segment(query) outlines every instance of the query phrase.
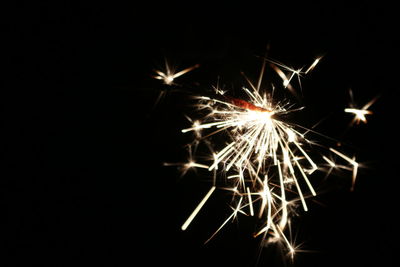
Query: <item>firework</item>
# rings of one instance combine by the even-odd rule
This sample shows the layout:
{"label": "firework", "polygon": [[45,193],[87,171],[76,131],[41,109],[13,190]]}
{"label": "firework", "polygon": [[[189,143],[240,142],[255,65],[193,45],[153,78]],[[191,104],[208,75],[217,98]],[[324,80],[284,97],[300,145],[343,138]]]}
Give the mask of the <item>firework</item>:
{"label": "firework", "polygon": [[[200,167],[212,172],[221,174],[224,186],[218,187],[214,178],[214,184],[181,227],[185,231],[209,198],[218,189],[227,190],[232,193],[232,213],[211,236],[206,242],[210,240],[230,221],[237,218],[238,213],[259,218],[260,223],[254,237],[261,236],[266,243],[272,243],[281,242],[287,249],[288,255],[293,257],[297,248],[286,234],[290,231],[290,219],[295,213],[296,207],[300,204],[304,211],[308,211],[307,198],[317,194],[310,180],[310,176],[317,170],[325,170],[320,162],[327,162],[330,167],[329,172],[336,168],[342,168],[353,172],[352,188],[353,190],[359,164],[352,158],[332,147],[323,147],[324,151],[321,155],[321,145],[315,150],[316,143],[308,137],[315,131],[291,122],[287,119],[290,114],[301,111],[304,107],[298,107],[286,99],[279,101],[274,94],[274,89],[268,91],[261,88],[264,70],[267,62],[283,81],[283,89],[287,89],[298,98],[291,83],[292,79],[297,76],[300,85],[300,78],[313,70],[321,59],[317,58],[304,72],[301,68],[296,70],[276,61],[265,59],[257,85],[253,84],[246,76],[247,86],[242,88],[247,98],[235,98],[228,96],[217,85],[214,96],[197,96],[197,108],[206,115],[201,119],[193,121],[192,126],[182,130],[183,133],[194,132],[197,146],[201,141],[206,142],[211,152],[209,164],[195,162],[191,156],[189,162],[181,165],[185,171],[189,167]],[[349,165],[338,165],[327,155],[336,155]],[[226,142],[214,142],[221,134]]]}

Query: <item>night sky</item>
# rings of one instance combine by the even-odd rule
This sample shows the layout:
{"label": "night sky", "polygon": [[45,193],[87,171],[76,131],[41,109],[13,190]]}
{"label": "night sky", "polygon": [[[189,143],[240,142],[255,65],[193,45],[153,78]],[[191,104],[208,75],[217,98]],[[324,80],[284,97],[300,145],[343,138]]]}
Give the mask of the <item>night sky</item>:
{"label": "night sky", "polygon": [[[317,68],[302,82],[305,110],[299,121],[308,127],[328,116],[317,130],[342,141],[365,167],[360,169],[355,191],[349,193],[351,174],[346,172],[318,184],[325,192],[310,202],[310,211],[294,219],[297,242],[312,253],[299,253],[292,266],[396,266],[399,230],[396,215],[398,208],[398,159],[392,152],[398,150],[398,94],[396,28],[397,18],[394,7],[386,5],[335,3],[292,4],[269,1],[259,4],[246,1],[212,3],[198,2],[129,4],[94,2],[42,1],[40,3],[14,4],[15,14],[4,22],[7,35],[4,59],[6,67],[1,116],[3,127],[0,194],[1,266],[31,266],[35,265],[72,266],[79,264],[98,266],[256,266],[260,240],[252,238],[254,220],[240,216],[238,223],[229,224],[208,245],[202,245],[229,215],[228,196],[221,192],[212,197],[186,232],[180,230],[181,225],[210,187],[205,172],[190,172],[182,178],[175,167],[164,167],[162,162],[182,162],[188,157],[184,145],[191,140],[190,135],[183,135],[180,130],[190,125],[184,115],[196,116],[190,96],[194,93],[211,93],[210,87],[218,82],[233,95],[239,94],[244,81],[241,71],[256,80],[268,44],[270,57],[294,66],[310,65],[317,56],[324,56]],[[171,90],[152,78],[153,70],[164,66],[164,57],[180,69],[197,64],[201,67],[179,78],[176,90]],[[342,111],[349,103],[349,88],[354,92],[355,101],[361,106],[377,95],[379,99],[371,108],[374,114],[367,117],[368,123],[346,129],[352,117]],[[261,253],[258,266],[283,266],[279,250],[269,247]],[[166,90],[166,96],[154,107],[160,90]]]}

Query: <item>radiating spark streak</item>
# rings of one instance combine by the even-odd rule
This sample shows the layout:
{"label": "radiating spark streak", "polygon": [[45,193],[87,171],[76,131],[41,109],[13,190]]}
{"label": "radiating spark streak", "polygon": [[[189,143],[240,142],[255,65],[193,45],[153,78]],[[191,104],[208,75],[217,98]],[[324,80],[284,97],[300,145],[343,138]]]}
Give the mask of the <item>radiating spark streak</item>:
{"label": "radiating spark streak", "polygon": [[216,188],[215,186],[212,186],[208,193],[205,196],[194,210],[188,218],[184,223],[181,228],[182,231],[185,231],[190,224],[207,201],[212,194]]}
{"label": "radiating spark streak", "polygon": [[285,65],[277,61],[276,61],[266,58],[267,62],[268,61],[274,65],[281,67],[293,73],[293,72],[298,73],[300,73],[300,70],[296,70]]}
{"label": "radiating spark streak", "polygon": [[209,166],[202,164],[200,164],[195,162],[192,162],[188,163],[189,168],[190,167],[194,167],[208,169],[209,167]]}
{"label": "radiating spark streak", "polygon": [[260,213],[259,217],[261,217],[263,212],[267,206],[268,205],[269,206],[267,210],[268,214],[267,215],[267,225],[254,236],[257,236],[265,232],[269,232],[267,231],[271,228],[272,222],[272,198],[270,190],[268,184],[268,178],[266,175],[263,183],[264,187],[264,188],[262,192],[260,193],[262,198],[262,204],[260,209]]}
{"label": "radiating spark streak", "polygon": [[358,165],[354,165],[352,179],[352,185],[350,190],[353,191],[354,191],[355,184],[358,170],[359,165],[357,164]]}
{"label": "radiating spark streak", "polygon": [[316,59],[315,60],[309,67],[305,72],[305,74],[309,74],[307,73],[314,69],[319,62],[321,58],[321,57]]}
{"label": "radiating spark streak", "polygon": [[309,162],[311,164],[312,168],[309,172],[309,174],[311,174],[316,170],[318,169],[317,165],[314,162],[309,156],[301,147],[298,142],[294,142],[294,143],[304,156]]}
{"label": "radiating spark streak", "polygon": [[307,184],[307,185],[309,188],[313,196],[316,196],[316,193],[307,176],[304,172],[302,168],[298,162],[299,161],[295,160],[296,165],[300,171],[300,172],[302,175]]}
{"label": "radiating spark streak", "polygon": [[224,155],[228,152],[232,150],[232,148],[235,144],[235,142],[233,142],[231,143],[222,150],[215,156],[216,159],[213,165],[211,166],[210,166],[209,170],[215,169],[219,163],[223,158],[222,155]]}
{"label": "radiating spark streak", "polygon": [[354,166],[358,166],[358,163],[354,160],[350,158],[342,153],[333,148],[329,148],[329,150],[333,152],[342,158],[347,161]]}
{"label": "radiating spark streak", "polygon": [[293,72],[287,81],[285,81],[286,83],[286,85],[284,84],[286,88],[290,83],[295,74],[298,74],[298,72]]}
{"label": "radiating spark streak", "polygon": [[362,109],[365,110],[367,109],[378,100],[379,96],[376,96],[363,106]]}
{"label": "radiating spark streak", "polygon": [[249,187],[247,187],[247,191],[249,204],[250,208],[250,215],[253,216],[254,216],[254,211],[252,202],[251,193]]}
{"label": "radiating spark streak", "polygon": [[[290,92],[294,93],[294,88],[290,86],[292,88],[289,88],[290,82],[295,75],[298,77],[298,81],[301,88],[301,84],[300,77],[302,73],[307,74],[304,72],[302,72],[302,68],[298,69],[297,70],[289,67],[279,62],[273,60],[267,59],[266,60],[270,62],[271,67],[276,71],[278,75],[282,78],[284,87],[286,88],[287,87],[292,91]],[[289,79],[287,77],[279,67],[280,67],[292,73]]]}
{"label": "radiating spark streak", "polygon": [[357,175],[359,164],[353,159],[352,159],[338,151],[332,148],[330,148],[330,150],[341,157],[345,160],[349,162],[349,163],[353,165],[352,183],[351,190],[352,192],[354,189],[355,183]]}
{"label": "radiating spark streak", "polygon": [[264,58],[260,73],[259,78],[256,89],[258,92],[260,89],[261,85],[264,74],[266,63],[266,62],[265,58]]}
{"label": "radiating spark streak", "polygon": [[200,168],[207,169],[210,167],[208,166],[203,164],[197,163],[191,160],[189,162],[185,163],[163,163],[164,166],[178,166],[180,171],[181,171],[182,175],[182,176],[186,174],[188,170],[192,169],[193,168]]}
{"label": "radiating spark streak", "polygon": [[236,193],[238,193],[237,187],[231,188],[222,187],[221,189],[220,187],[220,189],[233,192]]}
{"label": "radiating spark streak", "polygon": [[294,181],[300,198],[303,206],[304,211],[308,211],[308,208],[306,203],[301,189],[296,176],[295,173],[293,166],[291,162],[291,159],[289,155],[291,152],[290,150],[283,147],[281,140],[279,140],[280,145],[281,145],[284,157],[284,163],[289,169],[292,177]]}
{"label": "radiating spark streak", "polygon": [[[246,75],[242,72],[241,74],[242,74],[248,83],[252,88],[254,91],[258,91],[256,87],[252,84]],[[246,89],[245,89],[245,90],[249,91]]]}
{"label": "radiating spark streak", "polygon": [[282,228],[282,229],[286,226],[288,213],[287,209],[287,205],[285,189],[282,172],[279,160],[277,163],[281,190],[281,197],[282,215],[281,219],[279,223],[280,228]]}
{"label": "radiating spark streak", "polygon": [[286,236],[283,232],[281,228],[280,229],[279,225],[274,227],[279,233],[279,234],[284,240],[288,248],[290,253],[294,253],[295,251],[293,247],[288,240]]}
{"label": "radiating spark streak", "polygon": [[336,168],[336,164],[325,156],[322,156],[322,157],[330,166],[334,168],[335,166]]}
{"label": "radiating spark streak", "polygon": [[[259,218],[261,218],[265,209],[268,204],[269,197],[268,199],[269,192],[269,188],[267,183],[264,182],[269,180],[267,180],[267,178],[266,176],[263,183],[263,191],[262,191],[259,193],[261,197],[262,201],[261,206],[259,212]],[[269,222],[269,219],[268,220]]]}
{"label": "radiating spark streak", "polygon": [[280,77],[283,81],[283,84],[284,88],[288,88],[291,92],[294,92],[294,88],[290,85],[290,79],[288,79],[284,72],[278,67],[273,64],[270,64],[270,65]]}
{"label": "radiating spark streak", "polygon": [[204,244],[208,243],[211,239],[213,239],[216,234],[229,222],[231,218],[235,218],[237,214],[241,207],[241,203],[243,198],[241,197],[237,206],[236,209],[234,209],[233,213],[229,216],[217,230],[212,234],[210,238],[206,240]]}
{"label": "radiating spark streak", "polygon": [[260,107],[262,102],[263,103],[265,99],[264,99],[258,94],[254,95],[251,91],[246,88],[243,88],[246,93],[255,101],[257,102]]}
{"label": "radiating spark streak", "polygon": [[[303,194],[296,177],[293,172],[292,175],[292,177],[295,183],[299,196],[303,206],[304,211],[308,211],[308,208],[304,198]],[[293,169],[291,166],[291,173],[293,170]],[[290,166],[292,165],[288,165]]]}
{"label": "radiating spark streak", "polygon": [[183,75],[201,66],[198,64],[197,64],[193,66],[185,69],[172,75],[173,79],[174,79]]}

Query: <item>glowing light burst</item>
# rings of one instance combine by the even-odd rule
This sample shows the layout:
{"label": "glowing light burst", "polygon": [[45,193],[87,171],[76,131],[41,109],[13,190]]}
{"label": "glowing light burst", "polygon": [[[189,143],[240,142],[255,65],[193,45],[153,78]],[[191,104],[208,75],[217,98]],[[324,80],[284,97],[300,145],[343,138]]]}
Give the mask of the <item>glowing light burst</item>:
{"label": "glowing light burst", "polygon": [[[206,96],[198,96],[198,109],[206,115],[201,119],[192,121],[192,126],[182,130],[183,133],[194,132],[198,142],[205,140],[212,151],[209,164],[196,163],[191,156],[189,163],[185,163],[183,167],[198,167],[220,173],[222,177],[227,177],[224,181],[225,187],[218,187],[215,182],[208,192],[181,227],[182,230],[186,230],[209,198],[218,189],[227,190],[232,193],[232,213],[211,236],[206,242],[212,239],[227,223],[241,214],[258,217],[260,223],[254,237],[261,236],[266,243],[282,243],[286,248],[289,256],[293,257],[296,251],[296,246],[287,234],[290,230],[290,218],[296,214],[296,207],[300,204],[304,211],[308,211],[307,198],[317,194],[309,177],[316,171],[327,171],[320,162],[328,163],[330,173],[335,168],[351,170],[353,174],[353,190],[359,164],[352,158],[332,147],[323,147],[324,153],[320,154],[321,146],[314,150],[315,142],[309,139],[309,135],[315,132],[287,120],[291,113],[298,112],[303,108],[290,104],[290,100],[276,101],[273,89],[269,92],[261,88],[264,70],[267,60],[283,81],[283,88],[289,88],[292,93],[294,89],[290,84],[293,77],[298,76],[300,83],[300,76],[308,73],[316,66],[320,59],[315,60],[305,71],[289,68],[282,64],[265,59],[257,85],[246,78],[248,86],[242,88],[247,100],[229,97],[217,87],[214,97]],[[340,157],[342,161],[349,165],[338,165],[329,157],[333,155]],[[218,136],[225,138],[225,143],[212,141]],[[290,73],[289,78],[281,69]]]}

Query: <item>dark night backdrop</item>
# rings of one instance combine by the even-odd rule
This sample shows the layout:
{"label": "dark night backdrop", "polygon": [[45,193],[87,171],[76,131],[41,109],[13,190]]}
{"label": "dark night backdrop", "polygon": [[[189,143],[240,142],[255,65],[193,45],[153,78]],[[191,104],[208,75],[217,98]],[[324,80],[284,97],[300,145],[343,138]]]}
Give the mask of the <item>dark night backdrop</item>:
{"label": "dark night backdrop", "polygon": [[[318,112],[308,114],[313,122],[330,113],[340,114],[332,124],[324,123],[319,130],[339,136],[351,117],[339,113],[348,104],[348,89],[352,88],[360,106],[379,93],[382,97],[372,106],[368,124],[352,128],[343,138],[368,167],[360,170],[355,192],[348,192],[350,176],[333,178],[327,182],[333,190],[316,199],[326,206],[311,203],[311,211],[296,220],[299,243],[304,241],[303,248],[315,251],[298,255],[294,266],[395,266],[398,235],[397,218],[398,174],[397,157],[392,158],[390,152],[398,148],[396,131],[398,94],[395,35],[397,18],[393,6],[365,4],[296,4],[268,1],[258,4],[247,1],[216,3],[188,2],[178,5],[151,3],[146,5],[91,2],[78,3],[44,1],[40,3],[14,4],[15,14],[4,23],[6,33],[11,33],[4,58],[8,70],[3,74],[10,82],[4,84],[2,151],[4,155],[0,188],[1,234],[1,266],[29,266],[33,265],[72,266],[83,264],[107,266],[254,266],[259,242],[250,237],[253,230],[252,222],[245,218],[227,227],[208,245],[202,244],[229,214],[223,194],[213,197],[186,232],[180,232],[180,226],[210,186],[192,172],[181,179],[175,168],[162,167],[162,162],[184,161],[186,154],[183,146],[188,139],[179,132],[181,128],[188,125],[183,115],[191,112],[190,101],[186,93],[171,93],[153,110],[153,105],[162,86],[150,77],[154,68],[162,66],[165,56],[181,68],[199,63],[202,67],[181,78],[182,83],[199,84],[198,88],[208,88],[220,78],[226,88],[240,88],[240,71],[246,71],[252,79],[257,76],[260,63],[256,56],[263,55],[269,43],[271,57],[296,66],[311,63],[316,56],[326,55],[317,68],[303,85],[307,100]],[[260,266],[280,266],[279,256],[274,256],[275,251],[268,250],[261,255]]]}

